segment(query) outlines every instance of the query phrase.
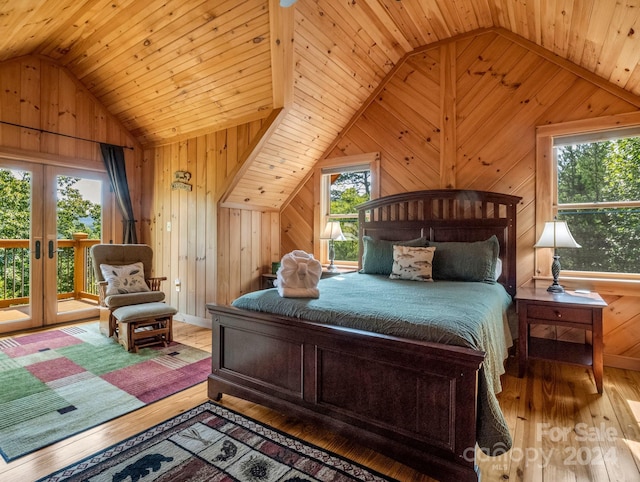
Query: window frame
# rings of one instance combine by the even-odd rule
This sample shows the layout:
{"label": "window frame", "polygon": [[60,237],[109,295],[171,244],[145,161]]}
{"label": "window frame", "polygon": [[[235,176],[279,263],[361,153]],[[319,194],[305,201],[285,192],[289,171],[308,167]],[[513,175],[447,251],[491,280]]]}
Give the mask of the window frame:
{"label": "window frame", "polygon": [[[377,199],[380,195],[379,173],[380,167],[380,152],[371,152],[361,154],[332,158],[328,158],[318,162],[314,168],[314,175],[315,179],[314,188],[314,255],[323,265],[328,265],[328,240],[321,240],[320,235],[329,218],[330,188],[326,180],[328,176],[332,173],[347,172],[357,170],[369,170],[371,178],[371,199]],[[336,260],[340,266],[357,267],[358,261],[353,262]],[[331,173],[326,172],[328,169]]]}
{"label": "window frame", "polygon": [[[640,112],[602,117],[541,126],[536,128],[536,159],[535,242],[539,237],[546,222],[553,219],[558,213],[557,160],[555,155],[554,138],[587,135],[591,133],[611,133],[632,128],[640,128]],[[640,273],[617,273],[562,270],[562,284],[570,289],[585,288],[606,292],[614,292],[618,294],[631,294],[636,295],[640,286]],[[547,282],[551,277],[550,269],[552,260],[551,250],[538,250],[534,251],[534,280],[543,280]],[[598,203],[601,208],[607,203]]]}

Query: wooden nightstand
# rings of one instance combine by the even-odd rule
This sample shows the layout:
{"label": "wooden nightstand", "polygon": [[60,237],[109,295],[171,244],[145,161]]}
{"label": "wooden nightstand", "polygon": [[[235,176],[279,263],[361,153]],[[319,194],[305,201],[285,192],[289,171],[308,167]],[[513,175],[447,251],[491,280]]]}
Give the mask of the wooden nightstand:
{"label": "wooden nightstand", "polygon": [[[355,272],[358,270],[355,268],[340,268],[335,271],[328,271],[325,266],[323,269],[321,279],[329,278],[338,275]],[[262,275],[262,289],[268,289],[274,287],[274,280],[278,277],[274,274],[266,273]]]}
{"label": "wooden nightstand", "polygon": [[[517,291],[515,298],[519,321],[519,378],[525,374],[528,358],[543,359],[592,367],[598,394],[603,392],[603,338],[602,315],[603,308],[607,306],[598,293],[567,291],[563,293],[550,293],[543,289],[522,288]],[[543,324],[581,329],[592,333],[592,345],[530,337],[530,326],[534,324]]]}

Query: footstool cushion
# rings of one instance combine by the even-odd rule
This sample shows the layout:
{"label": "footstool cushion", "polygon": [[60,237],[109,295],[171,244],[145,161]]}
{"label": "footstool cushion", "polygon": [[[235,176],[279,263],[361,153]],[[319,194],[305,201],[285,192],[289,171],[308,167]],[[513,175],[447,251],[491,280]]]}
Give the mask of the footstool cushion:
{"label": "footstool cushion", "polygon": [[153,302],[149,303],[144,303],[140,304],[123,306],[113,311],[113,315],[118,322],[126,323],[142,319],[159,318],[166,316],[172,316],[176,314],[177,310],[168,304],[160,302]]}

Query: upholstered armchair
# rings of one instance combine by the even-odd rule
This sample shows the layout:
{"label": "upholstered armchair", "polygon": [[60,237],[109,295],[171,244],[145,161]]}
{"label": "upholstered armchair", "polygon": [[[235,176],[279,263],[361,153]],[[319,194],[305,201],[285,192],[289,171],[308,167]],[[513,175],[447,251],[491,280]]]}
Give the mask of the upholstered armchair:
{"label": "upholstered armchair", "polygon": [[165,298],[164,292],[160,291],[160,284],[167,277],[151,277],[153,252],[149,245],[135,244],[97,244],[90,249],[98,288],[100,306],[109,309],[108,335],[112,337],[117,330],[117,323],[113,314],[114,310],[124,306],[135,305],[146,303],[162,302]]}

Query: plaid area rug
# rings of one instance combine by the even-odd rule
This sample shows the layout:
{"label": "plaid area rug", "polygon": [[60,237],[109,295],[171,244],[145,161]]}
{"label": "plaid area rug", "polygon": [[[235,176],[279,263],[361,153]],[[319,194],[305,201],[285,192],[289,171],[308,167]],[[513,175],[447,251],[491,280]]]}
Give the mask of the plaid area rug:
{"label": "plaid area rug", "polygon": [[114,340],[100,334],[98,322],[48,331],[0,339],[0,453],[6,461],[10,461],[58,441],[173,394],[205,380],[211,370],[210,353],[174,342],[166,347],[150,347],[139,350],[137,354],[128,352]]}
{"label": "plaid area rug", "polygon": [[392,480],[362,466],[262,424],[214,403],[207,402],[195,408],[42,479],[37,482],[80,481],[176,481],[307,482],[388,481]]}

